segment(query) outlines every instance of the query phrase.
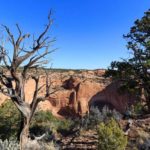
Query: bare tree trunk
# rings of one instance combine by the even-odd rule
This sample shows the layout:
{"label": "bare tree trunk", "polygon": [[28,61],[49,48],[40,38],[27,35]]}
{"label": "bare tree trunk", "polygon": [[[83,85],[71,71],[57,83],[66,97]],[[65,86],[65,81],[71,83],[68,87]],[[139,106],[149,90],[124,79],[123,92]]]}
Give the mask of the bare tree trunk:
{"label": "bare tree trunk", "polygon": [[41,135],[43,136],[36,138],[38,137],[34,137],[34,139],[32,139],[29,132],[30,122],[30,118],[25,119],[27,120],[24,125],[23,129],[20,135],[20,150],[41,150],[41,146],[39,145],[38,140],[42,139],[45,135]]}
{"label": "bare tree trunk", "polygon": [[[40,146],[36,137],[32,138],[31,137],[29,130],[31,121],[35,111],[35,109],[29,110],[28,105],[26,106],[24,106],[24,110],[25,110],[24,114],[22,114],[23,119],[22,122],[23,120],[22,128],[20,128],[21,133],[20,134],[20,150],[40,150],[41,146]],[[29,115],[24,115],[27,114]]]}
{"label": "bare tree trunk", "polygon": [[27,120],[24,124],[23,130],[22,131],[20,135],[20,150],[26,150],[26,146],[29,142],[30,138],[29,131],[29,120],[28,122],[29,118],[25,119]]}
{"label": "bare tree trunk", "polygon": [[[47,99],[50,95],[51,94],[57,91],[58,90],[50,92],[52,88],[52,85],[49,79],[48,73],[47,72],[46,79],[46,84],[39,86],[39,82],[38,67],[46,63],[48,61],[44,61],[43,58],[53,52],[55,50],[49,50],[50,43],[53,43],[55,40],[55,38],[51,39],[47,36],[46,35],[51,26],[51,25],[53,21],[51,17],[51,11],[48,16],[48,22],[43,31],[37,38],[33,37],[31,46],[27,46],[27,48],[25,48],[24,44],[24,40],[28,39],[30,38],[30,34],[23,34],[18,24],[16,26],[18,31],[18,35],[15,39],[13,34],[7,26],[3,25],[4,29],[8,36],[7,41],[12,45],[13,49],[13,54],[11,58],[7,53],[7,51],[3,43],[3,40],[0,40],[0,66],[1,64],[0,71],[0,92],[9,97],[16,106],[19,111],[20,111],[22,116],[21,115],[20,129],[18,133],[18,135],[20,142],[20,149],[23,150],[27,150],[32,148],[33,147],[28,148],[27,147],[32,145],[34,147],[37,147],[33,149],[35,150],[39,150],[39,148],[37,148],[38,143],[36,137],[33,141],[30,136],[29,129],[30,123],[35,111],[37,106],[40,101],[43,101]],[[30,79],[29,78],[33,79],[35,82],[35,88],[33,91],[33,97],[31,103],[28,103],[25,98],[25,94],[26,94],[24,89],[25,85],[25,82]],[[46,89],[44,96],[39,96],[38,94],[39,92],[44,86]],[[36,74],[32,74],[28,73],[31,69],[35,70]],[[38,52],[41,51],[41,53]],[[19,68],[22,67],[22,69]],[[21,65],[24,64],[23,66]]]}
{"label": "bare tree trunk", "polygon": [[20,124],[17,135],[17,140],[20,141],[20,136],[22,131],[24,127],[24,118],[22,113],[20,113]]}

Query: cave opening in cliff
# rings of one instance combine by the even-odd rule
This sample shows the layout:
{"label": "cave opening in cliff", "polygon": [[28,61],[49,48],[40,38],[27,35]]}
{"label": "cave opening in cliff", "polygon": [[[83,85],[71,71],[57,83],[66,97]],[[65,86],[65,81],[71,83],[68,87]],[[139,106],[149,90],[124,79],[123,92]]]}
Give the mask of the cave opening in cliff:
{"label": "cave opening in cliff", "polygon": [[112,110],[116,108],[110,103],[103,100],[104,101],[95,101],[90,104],[89,109],[89,111],[92,107],[97,108],[98,108],[101,112],[104,106],[105,108],[105,105],[108,109]]}

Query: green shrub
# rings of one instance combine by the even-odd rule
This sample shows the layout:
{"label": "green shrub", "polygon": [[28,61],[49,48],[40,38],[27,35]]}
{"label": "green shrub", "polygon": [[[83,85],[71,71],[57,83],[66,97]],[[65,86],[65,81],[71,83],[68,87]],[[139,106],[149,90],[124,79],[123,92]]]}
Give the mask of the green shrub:
{"label": "green shrub", "polygon": [[18,129],[19,129],[20,120],[20,116],[21,117],[19,112],[16,107],[11,100],[6,100],[0,107],[0,138],[3,140],[13,138],[13,139],[16,138]]}
{"label": "green shrub", "polygon": [[142,106],[141,102],[139,102],[135,104],[134,107],[134,112],[136,115],[143,114],[143,104]]}
{"label": "green shrub", "polygon": [[112,119],[106,123],[102,122],[102,124],[101,122],[97,130],[98,134],[98,149],[101,150],[124,150],[127,144],[127,139],[126,135],[125,137],[123,132],[120,128],[117,122],[113,119]]}
{"label": "green shrub", "polygon": [[50,111],[41,111],[43,110],[36,112],[34,116],[33,120],[39,123],[42,122],[56,121],[59,120],[55,117],[54,117]]}
{"label": "green shrub", "polygon": [[[33,117],[33,118],[31,122],[30,130],[31,134],[33,134],[37,136],[39,136],[46,132],[51,135],[51,134],[61,130],[69,130],[73,124],[73,121],[64,119],[59,119],[52,115],[53,114],[49,111],[37,111]],[[11,100],[6,100],[0,107],[0,139],[4,140],[7,139],[15,139],[17,138],[17,134],[20,126],[21,117],[20,113],[17,109],[16,107]]]}
{"label": "green shrub", "polygon": [[52,133],[56,133],[58,130],[58,132],[62,130],[70,130],[70,129],[73,125],[73,121],[64,119],[59,119],[52,115],[53,114],[49,111],[40,111],[36,112],[33,118],[31,126],[31,132],[35,134],[35,135],[39,135],[45,132],[50,130]]}

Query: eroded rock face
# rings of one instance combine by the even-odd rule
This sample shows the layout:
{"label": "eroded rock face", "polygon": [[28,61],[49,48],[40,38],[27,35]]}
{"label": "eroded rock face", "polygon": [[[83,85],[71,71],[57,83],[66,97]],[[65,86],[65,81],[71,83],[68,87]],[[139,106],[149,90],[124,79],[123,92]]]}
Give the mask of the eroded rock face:
{"label": "eroded rock face", "polygon": [[129,94],[127,93],[122,94],[118,92],[119,84],[120,83],[116,83],[115,82],[111,83],[104,88],[104,89],[100,91],[91,98],[91,101],[89,101],[89,106],[93,105],[95,106],[102,105],[99,107],[103,107],[104,105],[108,105],[109,107],[113,109],[114,108],[120,112],[122,113],[125,112],[126,108],[128,104],[132,104],[135,100],[135,98]]}
{"label": "eroded rock face", "polygon": [[[55,116],[62,117],[68,116],[83,115],[89,112],[89,107],[93,105],[102,107],[103,105],[107,104],[121,112],[124,112],[129,101],[133,101],[133,100],[130,95],[126,94],[122,95],[118,94],[117,90],[119,85],[115,83],[111,83],[110,79],[105,79],[101,76],[104,74],[105,70],[97,70],[95,71],[86,71],[79,73],[72,72],[64,73],[54,73],[52,77],[51,77],[54,82],[55,86],[63,87],[62,88],[62,89],[57,91],[56,93],[51,95],[48,100],[44,102],[40,102],[39,107],[39,109],[46,110],[50,110]],[[26,84],[25,88],[26,98],[27,101],[31,102],[35,85],[34,81],[33,80],[29,80]],[[45,77],[41,75],[40,81],[40,85],[41,85],[46,82],[45,81]],[[0,98],[1,98],[0,102],[2,102],[8,97],[6,97],[1,94],[0,93]],[[41,95],[44,93],[45,89],[42,89],[39,95]],[[61,77],[64,76],[63,80]]]}
{"label": "eroded rock face", "polygon": [[91,101],[91,97],[92,99],[93,95],[96,95],[98,91],[101,91],[103,87],[102,88],[101,84],[91,81],[87,81],[89,80],[86,81],[79,84],[77,90],[76,89],[77,97],[77,101],[79,106],[79,110],[78,111],[81,115],[86,114],[89,110],[89,101]]}

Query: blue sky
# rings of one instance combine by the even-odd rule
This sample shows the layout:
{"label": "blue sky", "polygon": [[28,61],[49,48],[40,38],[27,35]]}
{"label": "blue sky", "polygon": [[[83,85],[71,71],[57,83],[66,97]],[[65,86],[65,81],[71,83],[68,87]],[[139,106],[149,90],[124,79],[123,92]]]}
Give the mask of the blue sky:
{"label": "blue sky", "polygon": [[49,35],[58,38],[54,45],[54,48],[59,48],[56,52],[51,55],[53,67],[60,68],[86,69],[107,68],[112,60],[118,60],[121,58],[126,58],[129,56],[129,52],[126,48],[126,41],[122,37],[122,35],[128,33],[130,28],[133,24],[136,19],[142,17],[144,12],[150,8],[150,0],[1,0],[0,5],[0,24],[4,24],[9,26],[13,30],[16,23],[19,23],[22,28],[25,32],[40,33],[43,27],[47,20],[47,15],[50,9],[54,10],[53,11],[53,17],[55,21]]}

